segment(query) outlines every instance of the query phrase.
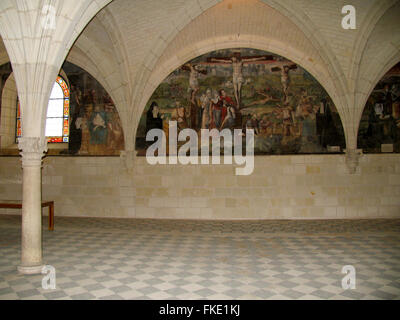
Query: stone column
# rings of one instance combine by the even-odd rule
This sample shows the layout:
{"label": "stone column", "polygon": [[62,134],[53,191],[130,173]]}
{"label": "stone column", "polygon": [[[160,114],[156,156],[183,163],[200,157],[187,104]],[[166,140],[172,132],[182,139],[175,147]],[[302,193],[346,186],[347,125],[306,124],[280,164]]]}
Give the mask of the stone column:
{"label": "stone column", "polygon": [[43,265],[42,256],[42,219],[41,196],[41,178],[42,158],[47,150],[47,141],[45,138],[31,137],[19,138],[19,149],[21,150],[23,174],[22,188],[23,190],[22,215],[22,228],[21,232],[22,236],[21,251],[21,264],[18,268],[18,271],[23,274],[34,274],[41,273]]}
{"label": "stone column", "polygon": [[350,174],[352,174],[356,173],[359,164],[359,160],[362,154],[362,150],[358,149],[346,149],[346,159],[345,157],[347,167]]}
{"label": "stone column", "polygon": [[121,166],[124,171],[129,175],[132,175],[134,170],[135,155],[135,151],[129,150],[125,150],[127,151],[121,151],[120,154]]}

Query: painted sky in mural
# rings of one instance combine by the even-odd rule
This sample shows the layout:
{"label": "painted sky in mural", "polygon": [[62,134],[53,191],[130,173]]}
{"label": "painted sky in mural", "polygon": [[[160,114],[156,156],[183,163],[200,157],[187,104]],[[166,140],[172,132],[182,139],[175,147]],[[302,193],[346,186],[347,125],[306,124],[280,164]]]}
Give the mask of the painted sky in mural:
{"label": "painted sky in mural", "polygon": [[360,123],[358,138],[358,147],[363,149],[363,153],[400,152],[400,63],[388,71],[375,87],[368,100],[363,113]]}
{"label": "painted sky in mural", "polygon": [[244,48],[219,50],[203,55],[184,64],[169,75],[157,88],[148,102],[140,120],[137,133],[136,146],[139,155],[144,155],[146,149],[151,143],[145,141],[146,132],[154,128],[163,129],[168,137],[168,120],[178,121],[178,129],[190,128],[199,131],[203,129],[241,129],[252,128],[255,132],[255,154],[299,154],[337,152],[344,148],[344,134],[338,113],[329,96],[319,83],[305,70],[298,65],[280,56],[263,51]]}

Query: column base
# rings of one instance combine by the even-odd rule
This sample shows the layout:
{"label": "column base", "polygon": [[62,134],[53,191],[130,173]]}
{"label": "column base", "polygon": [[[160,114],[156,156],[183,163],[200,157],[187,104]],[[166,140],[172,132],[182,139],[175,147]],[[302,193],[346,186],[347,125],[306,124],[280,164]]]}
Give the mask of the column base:
{"label": "column base", "polygon": [[41,274],[43,269],[44,265],[40,265],[38,266],[18,266],[17,269],[20,274],[32,275],[35,274]]}

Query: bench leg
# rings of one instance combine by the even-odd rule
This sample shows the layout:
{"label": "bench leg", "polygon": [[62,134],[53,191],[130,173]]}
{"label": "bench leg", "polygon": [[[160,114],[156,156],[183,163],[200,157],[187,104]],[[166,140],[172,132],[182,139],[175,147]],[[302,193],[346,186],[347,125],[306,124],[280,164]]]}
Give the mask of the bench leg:
{"label": "bench leg", "polygon": [[54,231],[54,203],[51,203],[49,206],[49,223],[48,230],[50,231]]}

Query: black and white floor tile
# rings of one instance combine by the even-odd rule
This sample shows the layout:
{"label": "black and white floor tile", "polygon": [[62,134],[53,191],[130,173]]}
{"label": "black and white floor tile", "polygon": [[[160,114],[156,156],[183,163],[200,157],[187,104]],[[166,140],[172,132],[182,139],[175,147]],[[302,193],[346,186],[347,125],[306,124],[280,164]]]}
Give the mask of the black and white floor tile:
{"label": "black and white floor tile", "polygon": [[[0,300],[29,299],[142,299],[213,299],[217,300],[256,299],[400,299],[400,220],[336,220],[228,221],[194,221],[78,218],[56,217],[55,231],[51,232],[46,229],[47,218],[43,222],[43,254],[45,263],[54,267],[56,271],[56,290],[42,289],[43,275],[26,276],[17,273],[17,267],[20,261],[20,217],[0,215]],[[342,267],[350,264],[356,269],[356,289],[342,289]]]}

